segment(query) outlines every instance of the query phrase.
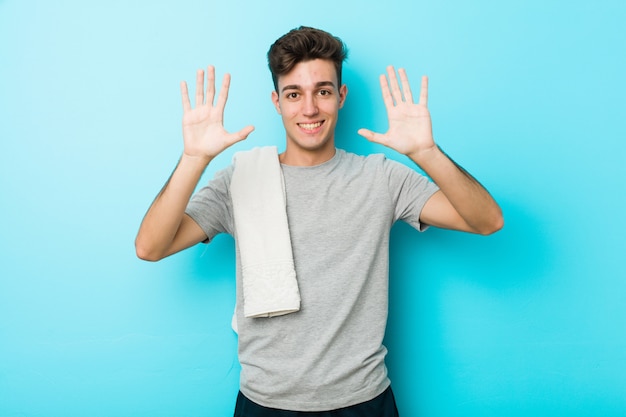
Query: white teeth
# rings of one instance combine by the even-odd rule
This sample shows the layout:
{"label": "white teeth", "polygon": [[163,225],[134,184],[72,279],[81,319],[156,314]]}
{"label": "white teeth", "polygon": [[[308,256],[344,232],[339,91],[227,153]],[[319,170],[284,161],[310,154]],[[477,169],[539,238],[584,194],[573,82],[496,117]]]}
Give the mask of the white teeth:
{"label": "white teeth", "polygon": [[300,123],[299,126],[307,130],[312,130],[322,125],[321,121],[316,123]]}

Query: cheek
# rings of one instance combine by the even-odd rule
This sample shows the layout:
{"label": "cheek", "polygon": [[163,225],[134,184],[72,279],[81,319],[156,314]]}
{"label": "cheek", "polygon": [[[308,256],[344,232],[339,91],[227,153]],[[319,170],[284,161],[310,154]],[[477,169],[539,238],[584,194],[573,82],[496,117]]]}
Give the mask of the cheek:
{"label": "cheek", "polygon": [[296,106],[290,105],[283,105],[280,110],[280,113],[284,119],[289,118],[291,118],[297,115],[298,113]]}
{"label": "cheek", "polygon": [[325,113],[329,114],[333,114],[337,113],[340,107],[340,103],[337,101],[333,100],[329,100],[324,102],[319,105],[319,109]]}

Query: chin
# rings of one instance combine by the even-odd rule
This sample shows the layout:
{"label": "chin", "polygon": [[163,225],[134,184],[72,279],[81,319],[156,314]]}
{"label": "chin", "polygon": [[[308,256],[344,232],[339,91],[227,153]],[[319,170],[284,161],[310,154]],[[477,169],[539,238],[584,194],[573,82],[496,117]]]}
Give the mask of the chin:
{"label": "chin", "polygon": [[298,141],[297,144],[298,147],[304,150],[313,152],[316,151],[322,151],[327,149],[333,146],[332,141],[328,139],[320,142],[304,141]]}

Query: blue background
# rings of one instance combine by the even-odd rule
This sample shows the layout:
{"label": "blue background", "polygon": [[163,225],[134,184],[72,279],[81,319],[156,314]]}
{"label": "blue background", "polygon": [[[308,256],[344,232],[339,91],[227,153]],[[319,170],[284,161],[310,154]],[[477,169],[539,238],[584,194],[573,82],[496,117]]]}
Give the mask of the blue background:
{"label": "blue background", "polygon": [[437,142],[491,191],[503,208],[507,225],[500,233],[486,238],[433,229],[421,235],[402,223],[393,228],[388,362],[399,407],[404,416],[626,416],[626,269],[624,265],[626,118],[626,4],[622,1],[460,1],[252,1],[101,2],[0,0],[0,417],[71,416],[231,416],[238,383],[236,337],[230,328],[234,291],[234,242],[226,235],[155,264],[135,259],[133,239],[144,212],[171,172],[181,152],[179,80],[193,82],[196,68],[216,64],[219,77],[228,70],[233,78],[225,125],[233,131],[252,123],[257,128],[248,140],[222,154],[207,171],[203,183],[239,149],[285,142],[281,122],[270,101],[271,83],[264,56],[276,37],[301,24],[321,27],[343,38],[351,50],[343,78],[350,90],[338,129],[338,145],[358,153],[385,152],[389,157],[407,162],[402,156],[367,142],[355,133],[360,126],[386,131],[386,118],[376,78],[388,64],[406,67],[415,87],[422,73],[430,75],[430,104]]}

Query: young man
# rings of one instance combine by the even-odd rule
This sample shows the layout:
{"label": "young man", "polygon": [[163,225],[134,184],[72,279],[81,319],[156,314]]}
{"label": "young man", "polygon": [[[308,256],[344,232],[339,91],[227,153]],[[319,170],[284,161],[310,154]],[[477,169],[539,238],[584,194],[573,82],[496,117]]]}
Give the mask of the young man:
{"label": "young man", "polygon": [[184,152],[174,172],[147,212],[135,241],[139,258],[156,261],[221,233],[232,233],[237,242],[237,313],[241,386],[234,416],[274,416],[319,415],[385,417],[398,415],[384,361],[386,350],[382,343],[387,319],[388,247],[390,230],[395,220],[403,220],[420,230],[428,225],[486,235],[498,230],[504,225],[500,209],[486,190],[440,150],[434,142],[427,102],[427,79],[423,76],[418,103],[414,102],[405,70],[389,67],[380,81],[390,127],[384,135],[361,128],[358,134],[408,156],[432,178],[432,183],[408,167],[378,155],[362,157],[335,148],[335,125],[349,90],[341,82],[341,68],[347,52],[341,40],[321,30],[303,27],[291,31],[273,43],[267,55],[275,86],[271,97],[286,130],[286,148],[278,157],[284,185],[289,232],[302,306],[298,312],[269,318],[251,318],[244,316],[240,249],[231,192],[233,165],[217,173],[209,185],[191,197],[202,173],[215,156],[254,131],[251,125],[231,134],[224,129],[222,121],[231,77],[225,76],[215,104],[214,68],[208,67],[206,96],[203,71],[197,72],[195,102],[192,109],[186,84],[182,82]]}

